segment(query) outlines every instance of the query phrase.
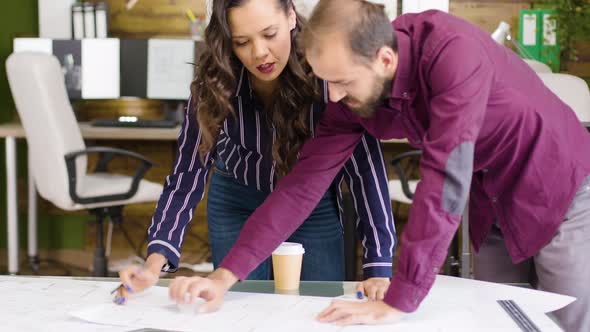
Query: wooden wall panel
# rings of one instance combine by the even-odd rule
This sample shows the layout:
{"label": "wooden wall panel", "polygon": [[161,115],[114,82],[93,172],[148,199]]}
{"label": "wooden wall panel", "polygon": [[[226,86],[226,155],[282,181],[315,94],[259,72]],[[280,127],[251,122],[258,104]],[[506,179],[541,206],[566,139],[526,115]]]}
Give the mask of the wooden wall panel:
{"label": "wooden wall panel", "polygon": [[141,0],[130,10],[125,9],[125,0],[107,0],[110,10],[110,32],[112,37],[123,37],[144,38],[156,36],[190,36],[190,23],[185,13],[186,9],[190,9],[194,12],[196,16],[205,15],[205,0]]}
{"label": "wooden wall panel", "polygon": [[[131,10],[127,10],[123,0],[107,0],[110,10],[111,35],[115,37],[147,37],[159,35],[180,36],[189,36],[189,23],[184,11],[189,8],[197,15],[205,15],[205,0],[140,0]],[[450,0],[450,12],[466,19],[478,25],[487,31],[492,32],[501,20],[507,21],[516,28],[519,10],[530,8],[531,0]]]}
{"label": "wooden wall panel", "polygon": [[505,21],[511,25],[513,36],[517,36],[518,30],[518,21],[520,9],[528,9],[531,7],[530,1],[466,1],[456,0],[450,2],[450,13],[466,19],[482,28],[490,33],[496,29],[501,21]]}

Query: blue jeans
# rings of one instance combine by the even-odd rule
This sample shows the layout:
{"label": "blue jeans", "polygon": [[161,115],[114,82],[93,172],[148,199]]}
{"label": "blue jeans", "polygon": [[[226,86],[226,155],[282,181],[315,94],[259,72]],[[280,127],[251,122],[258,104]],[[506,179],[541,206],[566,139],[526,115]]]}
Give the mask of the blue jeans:
{"label": "blue jeans", "polygon": [[[256,187],[247,186],[235,180],[231,174],[226,173],[223,163],[217,162],[211,178],[207,201],[207,212],[209,239],[211,247],[213,263],[216,269],[234,244],[245,222],[258,206],[262,204],[268,195],[267,192],[257,191]],[[301,243],[305,250],[302,267],[301,280],[341,281],[345,278],[343,232],[339,217],[336,196],[332,189],[326,193],[308,219],[289,237],[287,241]],[[247,280],[271,280],[272,264],[269,257],[249,274]]]}

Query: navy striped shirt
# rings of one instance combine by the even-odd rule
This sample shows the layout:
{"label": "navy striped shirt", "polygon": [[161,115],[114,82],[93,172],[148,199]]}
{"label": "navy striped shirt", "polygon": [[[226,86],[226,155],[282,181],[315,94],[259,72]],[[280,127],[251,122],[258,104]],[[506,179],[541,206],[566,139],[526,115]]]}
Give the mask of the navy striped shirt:
{"label": "navy striped shirt", "polygon": [[[200,160],[198,150],[201,138],[201,133],[196,120],[196,111],[190,100],[188,109],[178,140],[178,153],[172,173],[167,177],[148,231],[148,255],[155,252],[163,254],[167,259],[167,263],[162,270],[171,272],[177,269],[186,228],[192,219],[196,206],[203,198],[209,170],[214,163],[215,158],[219,158],[237,181],[261,191],[270,192],[274,189],[276,182],[274,163],[271,153],[271,144],[275,139],[274,126],[268,124],[267,118],[253,95],[248,76],[242,67],[236,93],[232,101],[237,116],[228,116],[223,124],[216,144],[206,157],[204,166]],[[350,159],[335,179],[333,185],[337,192],[340,219],[342,223],[342,181],[346,181],[352,196],[357,215],[356,225],[363,245],[363,269],[365,277],[390,277],[392,273],[392,260],[397,241],[387,186],[387,177],[379,141],[366,133]],[[310,108],[309,124],[314,130],[325,107],[325,103],[315,103]],[[327,103],[327,85],[323,83],[324,102]]]}

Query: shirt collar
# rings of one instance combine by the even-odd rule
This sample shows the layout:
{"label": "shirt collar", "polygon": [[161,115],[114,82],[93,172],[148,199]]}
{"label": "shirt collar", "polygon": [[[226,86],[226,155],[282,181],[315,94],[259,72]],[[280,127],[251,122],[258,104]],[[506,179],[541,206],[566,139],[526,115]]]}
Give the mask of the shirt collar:
{"label": "shirt collar", "polygon": [[398,49],[398,65],[394,76],[390,98],[390,103],[395,100],[405,99],[406,100],[410,99],[411,81],[412,66],[410,37],[406,33],[394,29],[394,33],[396,33]]}
{"label": "shirt collar", "polygon": [[245,97],[252,98],[253,93],[252,91],[250,79],[247,71],[245,67],[245,66],[242,65],[241,70],[240,68],[239,73],[238,84],[236,90],[235,97]]}

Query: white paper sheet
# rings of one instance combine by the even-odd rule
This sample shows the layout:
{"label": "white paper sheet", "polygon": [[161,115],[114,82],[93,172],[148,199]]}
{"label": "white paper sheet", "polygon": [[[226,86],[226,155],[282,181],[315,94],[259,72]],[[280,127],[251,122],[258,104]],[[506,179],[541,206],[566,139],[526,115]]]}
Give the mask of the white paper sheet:
{"label": "white paper sheet", "polygon": [[104,283],[77,281],[61,278],[31,278],[2,276],[0,280],[0,294],[2,294],[2,302],[0,302],[0,320],[1,324],[0,331],[28,331],[51,332],[79,331],[116,332],[130,331],[129,327],[117,327],[109,325],[99,325],[85,322],[68,315],[68,312],[76,309],[83,305],[105,303],[109,303],[113,299],[108,292],[118,285],[114,283]]}
{"label": "white paper sheet", "polygon": [[162,99],[185,100],[189,97],[190,91],[190,85],[193,78],[194,68],[191,63],[195,63],[194,54],[194,50],[195,44],[193,40],[178,40],[150,39],[148,42],[148,54],[147,97],[153,99]]}
{"label": "white paper sheet", "polygon": [[572,302],[574,298],[527,289],[457,278],[439,276],[432,290],[416,312],[405,316],[402,321],[394,325],[341,327],[315,322],[314,317],[331,303],[331,298],[266,294],[227,293],[224,305],[219,312],[208,314],[197,314],[196,309],[198,305],[179,307],[169,301],[166,288],[154,287],[147,292],[130,297],[128,305],[120,306],[109,303],[93,304],[71,312],[72,316],[91,322],[139,328],[146,327],[179,331],[230,331],[267,332],[280,330],[282,332],[317,331],[321,332],[342,331],[386,331],[390,332],[405,331],[487,331],[520,332],[519,328],[497,303],[500,298],[514,300],[529,316],[542,331],[561,331],[544,313],[558,309]]}
{"label": "white paper sheet", "polygon": [[120,94],[120,39],[82,39],[82,95],[83,99],[112,99],[119,98]]}

